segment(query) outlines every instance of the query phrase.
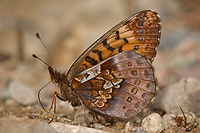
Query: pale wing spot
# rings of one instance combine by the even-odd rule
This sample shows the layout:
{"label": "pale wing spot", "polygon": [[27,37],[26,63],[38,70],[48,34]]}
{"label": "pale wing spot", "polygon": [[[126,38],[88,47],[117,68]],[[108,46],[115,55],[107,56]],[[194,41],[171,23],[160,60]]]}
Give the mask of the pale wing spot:
{"label": "pale wing spot", "polygon": [[114,79],[110,81],[115,85],[121,84],[120,83],[124,80],[122,79]]}
{"label": "pale wing spot", "polygon": [[110,73],[108,69],[107,68],[105,71],[105,75],[111,74]]}
{"label": "pale wing spot", "polygon": [[103,86],[104,89],[111,88],[113,87],[113,83],[112,85],[111,81],[106,80]]}
{"label": "pale wing spot", "polygon": [[92,96],[95,97],[99,95],[97,91],[92,91]]}
{"label": "pale wing spot", "polygon": [[82,83],[83,83],[95,77],[101,73],[101,69],[99,64],[98,66],[92,69],[88,69],[90,70],[88,71],[85,72],[85,71],[79,75],[83,74],[83,76],[81,82]]}
{"label": "pale wing spot", "polygon": [[102,77],[96,77],[96,79],[101,80],[106,80]]}
{"label": "pale wing spot", "polygon": [[106,75],[105,78],[109,80],[111,80],[115,78],[110,74],[108,75]]}
{"label": "pale wing spot", "polygon": [[82,82],[80,81],[82,80],[77,77],[74,79],[79,82]]}
{"label": "pale wing spot", "polygon": [[94,103],[92,103],[91,101],[90,106],[94,108],[95,107],[96,107]]}
{"label": "pale wing spot", "polygon": [[100,108],[103,107],[104,107],[105,103],[99,100],[97,100],[93,103],[98,107]]}
{"label": "pale wing spot", "polygon": [[120,87],[120,85],[115,85],[114,87],[115,89],[119,89]]}
{"label": "pale wing spot", "polygon": [[112,97],[112,96],[106,92],[104,91],[99,91],[99,94],[107,99],[113,98]]}
{"label": "pale wing spot", "polygon": [[107,102],[107,101],[106,97],[102,96],[99,96],[95,98],[98,99],[102,101],[103,102]]}
{"label": "pale wing spot", "polygon": [[112,93],[113,88],[112,90],[112,88],[108,88],[104,90],[108,93]]}

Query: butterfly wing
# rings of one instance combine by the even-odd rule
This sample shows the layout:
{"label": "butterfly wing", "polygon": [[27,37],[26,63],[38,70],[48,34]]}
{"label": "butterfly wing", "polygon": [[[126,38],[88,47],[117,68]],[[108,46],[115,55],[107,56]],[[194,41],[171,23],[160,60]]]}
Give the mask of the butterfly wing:
{"label": "butterfly wing", "polygon": [[154,95],[156,90],[156,80],[154,76],[154,70],[151,64],[156,54],[156,49],[159,44],[161,25],[159,15],[155,12],[150,10],[146,10],[137,13],[134,15],[127,18],[115,26],[95,42],[77,59],[68,72],[67,79],[70,83],[70,85],[75,92],[87,107],[96,112],[113,117],[123,118],[129,118],[139,113],[147,106]]}
{"label": "butterfly wing", "polygon": [[156,12],[154,11],[149,10],[145,10],[137,13],[127,18],[115,26],[96,41],[76,60],[68,72],[67,78],[69,82],[70,81],[78,74],[98,64],[112,56],[128,50],[132,50],[138,53],[144,57],[150,62],[152,62],[156,54],[156,50],[158,45],[160,41],[159,41],[161,34],[160,29],[161,31],[161,25],[160,18]]}
{"label": "butterfly wing", "polygon": [[77,92],[81,99],[87,107],[94,111],[113,117],[117,117],[123,119],[130,118],[140,112],[148,105],[150,101],[153,97],[155,93],[156,87],[156,80],[154,77],[154,72],[153,68],[149,62],[145,58],[139,54],[131,50],[129,50],[113,56],[104,61],[97,65],[83,72],[78,76],[81,77],[81,84]]}

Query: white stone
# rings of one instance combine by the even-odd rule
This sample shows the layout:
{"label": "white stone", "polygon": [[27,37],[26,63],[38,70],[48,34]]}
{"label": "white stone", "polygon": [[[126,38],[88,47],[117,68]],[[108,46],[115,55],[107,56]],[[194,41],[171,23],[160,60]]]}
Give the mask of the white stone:
{"label": "white stone", "polygon": [[161,132],[164,128],[163,123],[163,121],[160,115],[156,113],[153,113],[149,115],[143,119],[142,123],[142,127],[146,132],[151,133],[157,133]]}
{"label": "white stone", "polygon": [[81,126],[75,126],[67,124],[65,124],[57,122],[53,122],[50,124],[57,132],[62,133],[108,133],[107,131],[97,130],[98,129],[89,128]]}

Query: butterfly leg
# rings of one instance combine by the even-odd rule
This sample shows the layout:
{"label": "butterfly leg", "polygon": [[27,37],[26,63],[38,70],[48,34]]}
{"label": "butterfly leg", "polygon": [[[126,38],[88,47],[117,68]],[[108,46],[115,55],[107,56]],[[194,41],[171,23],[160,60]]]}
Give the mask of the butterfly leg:
{"label": "butterfly leg", "polygon": [[99,118],[96,113],[95,115],[96,119],[104,126],[106,126]]}
{"label": "butterfly leg", "polygon": [[96,119],[104,126],[107,127],[115,124],[115,122],[116,124],[115,119],[112,118],[107,116],[102,116],[104,117],[104,121],[106,122],[102,122],[99,118],[97,114],[95,114]]}
{"label": "butterfly leg", "polygon": [[88,117],[85,110],[85,107],[82,100],[81,101],[80,97],[79,95],[79,99],[81,103],[85,116],[87,122],[89,127],[91,128],[90,121],[89,123]]}
{"label": "butterfly leg", "polygon": [[[62,101],[66,101],[66,99],[60,94],[58,92],[55,91],[54,96],[53,96],[53,100],[52,100],[51,107],[49,108],[49,111],[53,108],[53,115],[51,119],[48,123],[50,124],[53,121],[56,112],[56,97],[59,98],[60,100],[62,100]],[[54,108],[53,107],[54,107]]]}

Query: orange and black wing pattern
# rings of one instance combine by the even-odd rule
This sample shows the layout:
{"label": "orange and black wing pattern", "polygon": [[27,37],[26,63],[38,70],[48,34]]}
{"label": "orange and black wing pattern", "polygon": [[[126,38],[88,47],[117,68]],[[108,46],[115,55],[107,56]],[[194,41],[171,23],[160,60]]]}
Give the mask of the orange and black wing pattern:
{"label": "orange and black wing pattern", "polygon": [[132,50],[138,53],[144,57],[151,63],[156,55],[157,51],[157,46],[158,46],[160,42],[161,30],[161,23],[159,15],[154,11],[150,10],[146,10],[137,13],[127,18],[115,26],[101,37],[88,48],[76,61],[72,66],[69,72],[70,77],[79,73],[94,66],[112,56],[128,50]]}

